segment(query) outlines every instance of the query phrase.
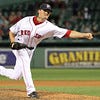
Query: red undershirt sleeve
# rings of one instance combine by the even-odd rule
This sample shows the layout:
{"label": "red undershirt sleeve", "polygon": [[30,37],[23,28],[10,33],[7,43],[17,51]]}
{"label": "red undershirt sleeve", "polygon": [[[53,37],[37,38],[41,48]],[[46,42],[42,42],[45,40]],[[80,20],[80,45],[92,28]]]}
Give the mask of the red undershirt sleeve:
{"label": "red undershirt sleeve", "polygon": [[68,30],[64,36],[62,37],[64,38],[68,38],[71,32],[71,30]]}

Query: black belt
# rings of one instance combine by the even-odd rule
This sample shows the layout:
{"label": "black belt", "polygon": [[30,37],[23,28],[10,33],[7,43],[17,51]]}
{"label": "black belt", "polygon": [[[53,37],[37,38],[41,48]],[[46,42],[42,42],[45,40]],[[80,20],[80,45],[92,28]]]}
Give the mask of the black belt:
{"label": "black belt", "polygon": [[29,47],[27,45],[26,49],[27,48],[31,50],[35,48],[33,47]]}

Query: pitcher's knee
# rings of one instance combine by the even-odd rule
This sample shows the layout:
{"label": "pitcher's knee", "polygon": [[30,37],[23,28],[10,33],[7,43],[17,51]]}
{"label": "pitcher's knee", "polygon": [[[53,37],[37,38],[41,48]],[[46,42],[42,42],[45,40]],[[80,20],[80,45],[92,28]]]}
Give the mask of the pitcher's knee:
{"label": "pitcher's knee", "polygon": [[14,75],[9,78],[16,80],[20,80],[20,76],[19,76]]}

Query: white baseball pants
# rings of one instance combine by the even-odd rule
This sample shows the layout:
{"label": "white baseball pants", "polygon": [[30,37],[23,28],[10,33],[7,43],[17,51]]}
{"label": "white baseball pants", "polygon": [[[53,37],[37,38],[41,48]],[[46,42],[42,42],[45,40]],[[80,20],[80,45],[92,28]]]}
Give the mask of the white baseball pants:
{"label": "white baseball pants", "polygon": [[32,56],[34,52],[34,50],[24,49],[20,49],[22,50],[13,50],[13,52],[16,58],[16,63],[14,69],[7,69],[2,66],[0,66],[0,75],[2,75],[11,78],[9,79],[13,79],[17,80],[21,78],[22,76],[23,78],[26,86],[27,94],[27,95],[34,91],[36,91],[35,88],[34,84],[33,83],[31,72],[30,68],[30,64],[32,57]]}

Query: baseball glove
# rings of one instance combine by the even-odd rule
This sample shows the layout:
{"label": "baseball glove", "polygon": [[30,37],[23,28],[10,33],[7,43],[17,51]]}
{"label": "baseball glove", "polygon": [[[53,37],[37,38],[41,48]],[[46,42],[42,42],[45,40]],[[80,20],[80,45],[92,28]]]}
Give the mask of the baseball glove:
{"label": "baseball glove", "polygon": [[26,45],[22,43],[15,42],[11,43],[11,49],[15,50],[24,49],[22,48],[27,48],[27,45]]}

